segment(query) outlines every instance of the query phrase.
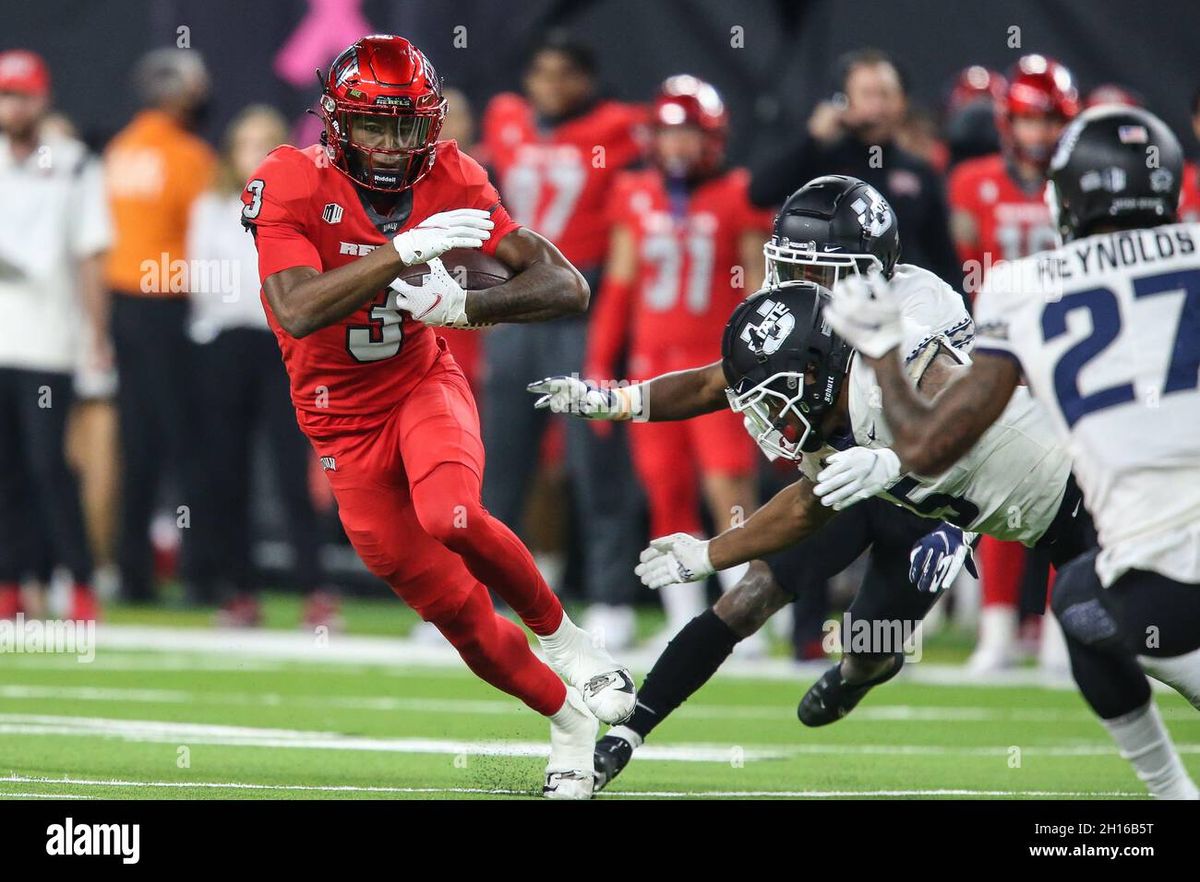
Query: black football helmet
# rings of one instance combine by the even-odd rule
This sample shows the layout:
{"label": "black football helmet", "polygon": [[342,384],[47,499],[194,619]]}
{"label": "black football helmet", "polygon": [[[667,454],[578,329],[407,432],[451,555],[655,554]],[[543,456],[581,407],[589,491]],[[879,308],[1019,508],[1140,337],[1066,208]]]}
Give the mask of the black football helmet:
{"label": "black football helmet", "polygon": [[[725,328],[722,341],[722,363],[730,406],[737,413],[743,414],[748,431],[768,457],[798,461],[804,452],[817,451],[823,442],[819,428],[821,420],[837,400],[854,350],[832,330],[822,313],[831,293],[814,282],[790,282],[764,288],[748,297],[736,307]],[[788,417],[798,420],[799,431]]]}
{"label": "black football helmet", "polygon": [[1110,223],[1127,229],[1176,222],[1183,174],[1183,152],[1179,141],[1166,124],[1144,109],[1126,106],[1100,105],[1081,113],[1064,131],[1050,163],[1046,196],[1058,232],[1065,243],[1091,234],[1099,226]]}
{"label": "black football helmet", "polygon": [[898,223],[894,210],[878,190],[858,178],[840,175],[829,175],[813,179],[789,197],[775,219],[772,237],[764,246],[767,285],[792,281],[812,281],[830,290],[842,276],[856,272],[865,273],[872,267],[878,268],[887,277],[891,276],[900,254]]}

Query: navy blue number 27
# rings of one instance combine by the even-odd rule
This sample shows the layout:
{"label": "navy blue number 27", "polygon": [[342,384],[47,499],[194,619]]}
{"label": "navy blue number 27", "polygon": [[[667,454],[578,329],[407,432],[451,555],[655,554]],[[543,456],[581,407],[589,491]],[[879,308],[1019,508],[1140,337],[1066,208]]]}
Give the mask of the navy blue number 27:
{"label": "navy blue number 27", "polygon": [[[1078,310],[1087,310],[1091,316],[1092,333],[1071,347],[1062,355],[1053,372],[1055,390],[1064,418],[1070,427],[1088,413],[1134,401],[1135,390],[1132,382],[1118,384],[1085,394],[1079,389],[1079,375],[1085,365],[1102,352],[1117,338],[1121,329],[1121,319],[1117,296],[1111,289],[1100,287],[1074,293],[1047,305],[1042,316],[1043,340],[1049,342],[1067,332],[1067,316]],[[1184,298],[1162,394],[1197,388],[1200,384],[1200,270],[1185,270],[1140,277],[1132,281],[1135,299],[1183,291]]]}

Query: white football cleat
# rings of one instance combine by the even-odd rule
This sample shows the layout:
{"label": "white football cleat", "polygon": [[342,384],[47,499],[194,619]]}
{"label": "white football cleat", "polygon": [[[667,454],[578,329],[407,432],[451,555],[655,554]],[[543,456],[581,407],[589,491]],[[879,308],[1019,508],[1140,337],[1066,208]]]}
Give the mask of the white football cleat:
{"label": "white football cleat", "polygon": [[561,709],[550,717],[551,729],[551,747],[542,796],[552,799],[589,799],[593,796],[594,778],[593,752],[599,729],[599,721],[588,709],[578,691],[574,687],[566,686],[566,699]]}
{"label": "white football cleat", "polygon": [[630,671],[616,662],[602,645],[598,645],[587,632],[579,628],[564,614],[562,622],[554,634],[538,638],[549,666],[578,690],[587,708],[602,722],[612,725],[623,723],[633,714],[636,704],[636,689]]}

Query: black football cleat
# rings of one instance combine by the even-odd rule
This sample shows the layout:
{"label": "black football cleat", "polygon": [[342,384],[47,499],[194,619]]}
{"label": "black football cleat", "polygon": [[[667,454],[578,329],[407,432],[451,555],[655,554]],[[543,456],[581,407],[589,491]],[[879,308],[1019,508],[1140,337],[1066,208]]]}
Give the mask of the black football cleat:
{"label": "black football cleat", "polygon": [[594,793],[603,790],[631,761],[634,750],[633,746],[623,738],[607,734],[596,745],[594,752],[594,766],[595,776]]}
{"label": "black football cleat", "polygon": [[797,712],[800,720],[806,726],[817,727],[834,723],[850,713],[853,709],[872,688],[893,678],[904,665],[903,653],[895,653],[894,663],[888,670],[874,678],[855,684],[848,684],[842,679],[840,662],[825,672],[819,680],[810,687],[799,703]]}

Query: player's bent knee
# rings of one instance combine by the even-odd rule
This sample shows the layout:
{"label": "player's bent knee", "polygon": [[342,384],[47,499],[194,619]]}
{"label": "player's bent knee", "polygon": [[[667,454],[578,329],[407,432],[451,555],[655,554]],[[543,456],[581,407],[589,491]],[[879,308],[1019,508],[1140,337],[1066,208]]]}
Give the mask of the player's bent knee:
{"label": "player's bent knee", "polygon": [[1124,648],[1118,623],[1106,606],[1100,593],[1102,589],[1094,570],[1095,553],[1081,557],[1062,569],[1057,575],[1051,602],[1052,611],[1058,620],[1069,643],[1073,641],[1083,645],[1106,651],[1120,651]]}
{"label": "player's bent knee", "polygon": [[761,561],[752,561],[747,572],[734,588],[722,595],[714,606],[714,613],[742,638],[754,633],[777,611],[791,601],[791,597],[779,586],[767,565]]}

